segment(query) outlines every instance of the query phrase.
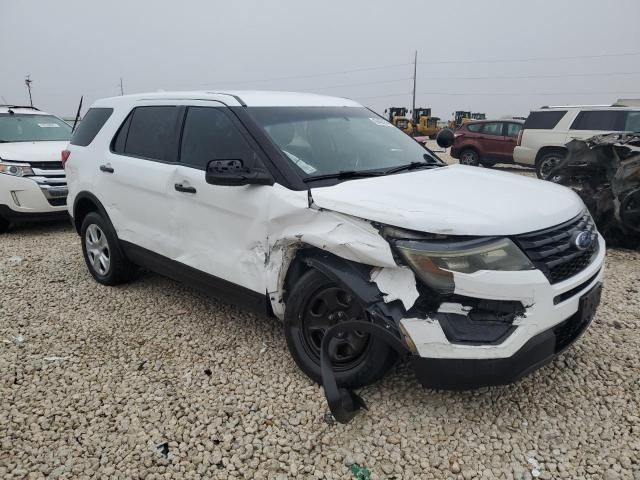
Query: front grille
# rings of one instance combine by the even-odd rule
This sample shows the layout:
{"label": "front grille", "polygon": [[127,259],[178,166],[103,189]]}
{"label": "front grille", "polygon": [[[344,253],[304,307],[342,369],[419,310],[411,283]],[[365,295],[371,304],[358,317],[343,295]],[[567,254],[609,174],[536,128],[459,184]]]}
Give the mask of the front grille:
{"label": "front grille", "polygon": [[34,174],[28,177],[39,185],[42,192],[51,206],[60,206],[65,205],[68,191],[65,173],[61,162],[56,161],[50,162],[28,162]]}
{"label": "front grille", "polygon": [[[558,283],[571,277],[582,271],[590,264],[598,253],[599,245],[597,238],[597,233],[595,225],[589,213],[585,211],[584,213],[569,221],[551,228],[516,236],[514,240],[530,259],[536,268],[540,269],[552,284]],[[583,231],[589,231],[592,237],[591,245],[585,250],[579,250],[573,243],[576,234]]]}
{"label": "front grille", "polygon": [[52,162],[27,162],[32,167],[30,168],[35,168],[43,170],[62,170],[63,168],[62,162],[54,161]]}

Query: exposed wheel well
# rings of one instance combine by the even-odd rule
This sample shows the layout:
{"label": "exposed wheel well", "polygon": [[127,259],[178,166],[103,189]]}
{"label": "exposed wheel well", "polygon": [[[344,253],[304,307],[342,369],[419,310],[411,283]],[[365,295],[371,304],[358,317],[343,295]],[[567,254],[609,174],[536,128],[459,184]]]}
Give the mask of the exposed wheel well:
{"label": "exposed wheel well", "polygon": [[564,155],[567,151],[568,150],[564,147],[556,146],[545,146],[540,149],[537,154],[536,157],[535,163],[537,164],[540,159],[545,155],[549,154],[550,153],[560,153]]}

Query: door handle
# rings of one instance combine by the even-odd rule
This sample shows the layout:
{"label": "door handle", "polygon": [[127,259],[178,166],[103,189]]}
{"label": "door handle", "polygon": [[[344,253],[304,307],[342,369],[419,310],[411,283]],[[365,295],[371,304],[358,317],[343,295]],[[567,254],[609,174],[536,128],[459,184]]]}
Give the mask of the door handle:
{"label": "door handle", "polygon": [[176,183],[174,186],[175,190],[180,192],[196,194],[196,188],[189,186],[185,186],[182,184]]}
{"label": "door handle", "polygon": [[109,165],[111,164],[108,164],[104,165],[100,165],[100,167],[99,167],[102,172],[110,173],[114,173],[114,169]]}

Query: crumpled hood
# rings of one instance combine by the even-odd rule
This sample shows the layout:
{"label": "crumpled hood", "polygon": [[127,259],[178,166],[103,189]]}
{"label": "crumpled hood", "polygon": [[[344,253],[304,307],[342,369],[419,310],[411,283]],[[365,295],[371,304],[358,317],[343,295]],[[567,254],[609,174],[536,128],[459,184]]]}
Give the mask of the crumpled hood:
{"label": "crumpled hood", "polygon": [[585,208],[581,199],[571,190],[553,183],[522,176],[483,168],[455,165],[428,170],[422,170],[393,175],[346,181],[330,187],[311,188],[311,195],[315,204],[319,207],[393,226],[424,232],[458,235],[514,235],[538,230],[557,225],[576,216]]}
{"label": "crumpled hood", "polygon": [[37,142],[22,142],[0,143],[0,159],[18,161],[44,162],[51,161],[61,161],[61,151],[65,149],[69,141],[39,141]]}

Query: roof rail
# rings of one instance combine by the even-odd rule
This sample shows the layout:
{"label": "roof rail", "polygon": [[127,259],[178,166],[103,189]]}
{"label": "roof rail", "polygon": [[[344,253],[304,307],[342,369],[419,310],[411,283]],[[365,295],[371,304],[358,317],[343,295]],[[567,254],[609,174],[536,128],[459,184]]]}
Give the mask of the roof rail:
{"label": "roof rail", "polygon": [[0,107],[3,107],[11,109],[17,108],[26,109],[30,109],[40,111],[38,108],[31,106],[18,105],[8,104],[0,104]]}
{"label": "roof rail", "polygon": [[539,107],[542,109],[561,108],[578,108],[599,107],[603,107],[603,108],[615,106],[617,105],[605,104],[593,104],[589,105],[552,105]]}

